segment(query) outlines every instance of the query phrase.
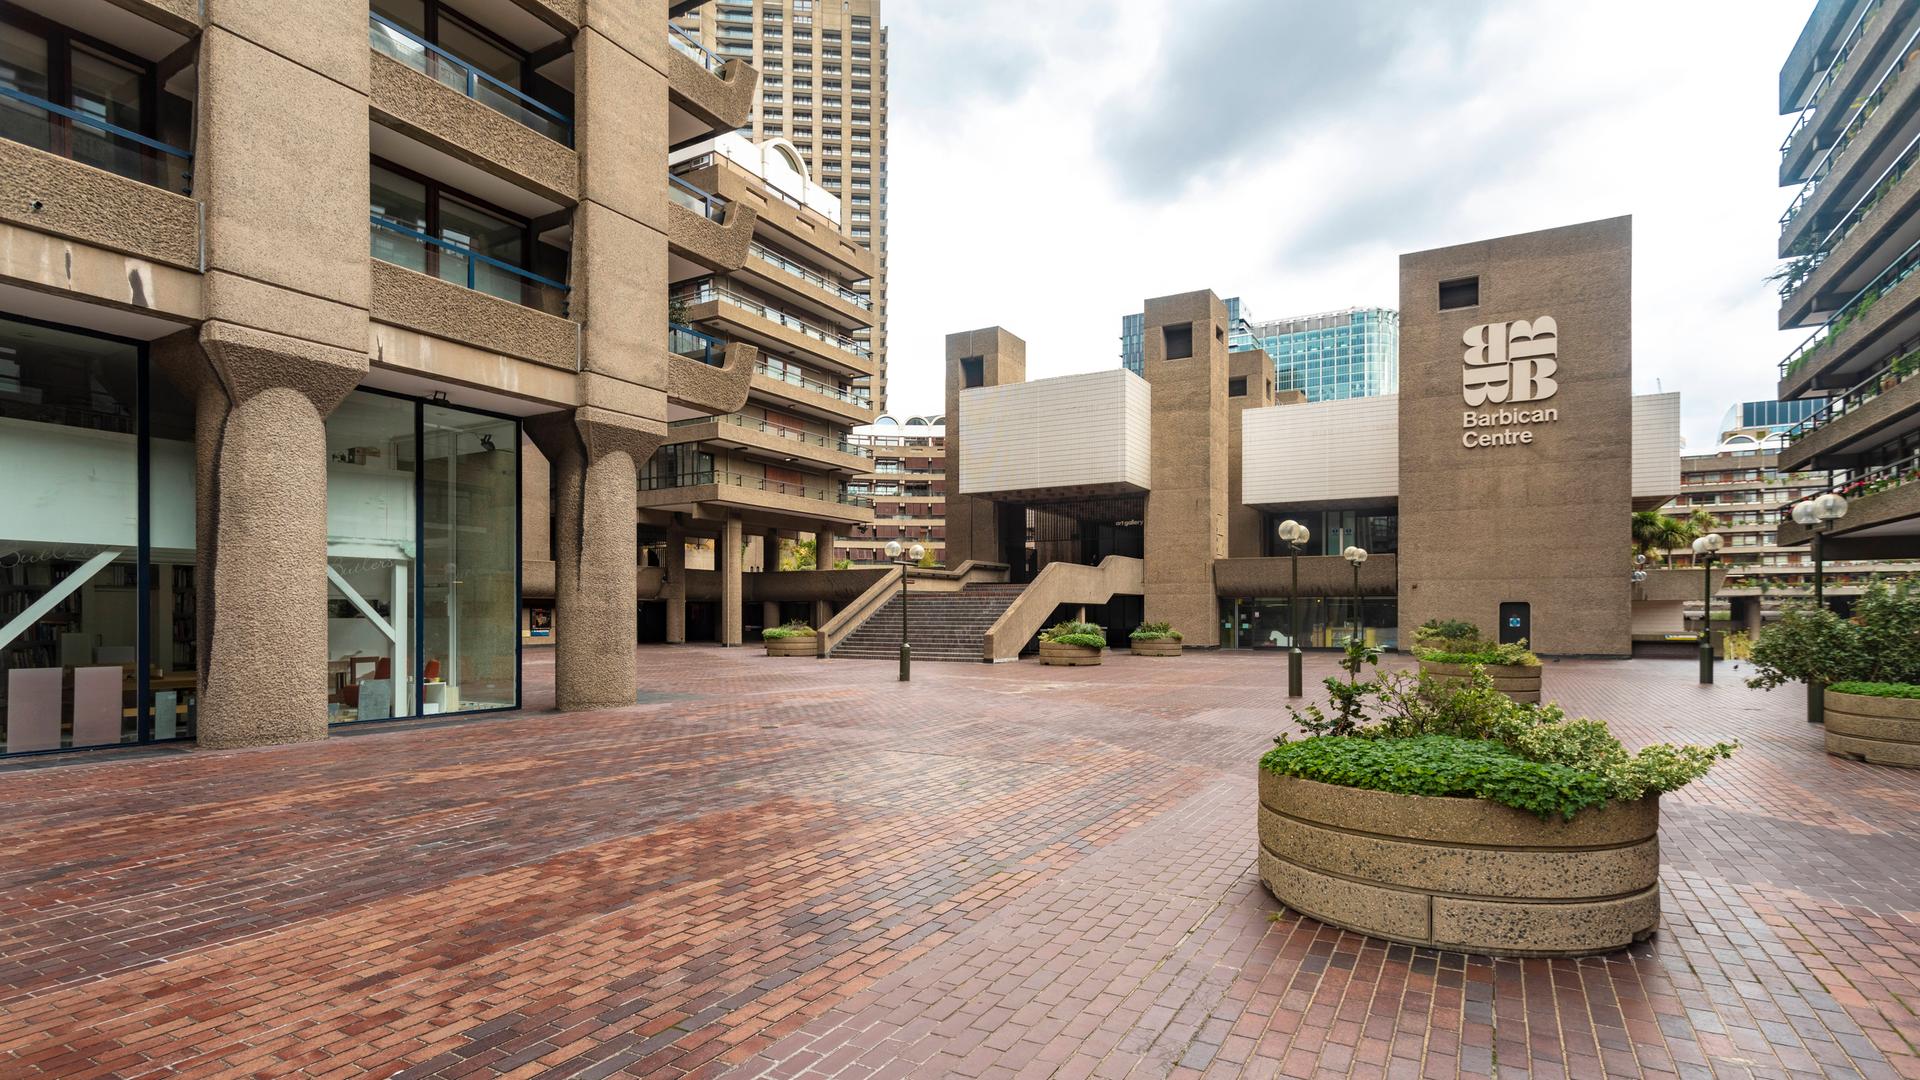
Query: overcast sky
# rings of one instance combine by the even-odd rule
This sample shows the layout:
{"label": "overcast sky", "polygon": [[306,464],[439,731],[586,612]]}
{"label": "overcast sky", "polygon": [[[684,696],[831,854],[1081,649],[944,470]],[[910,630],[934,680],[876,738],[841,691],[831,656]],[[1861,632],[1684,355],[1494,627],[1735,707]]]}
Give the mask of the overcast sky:
{"label": "overcast sky", "polygon": [[1777,115],[1777,72],[1812,7],[1811,0],[1700,0],[1596,4],[1563,0],[891,0],[890,372],[895,413],[941,410],[944,334],[999,323],[1027,341],[1030,379],[1117,366],[1119,319],[1147,297],[1202,288],[1242,297],[1260,319],[1355,306],[1397,306],[1398,253],[1622,214],[1634,215],[1635,392],[1682,391],[1688,448],[1709,449],[1729,403],[1773,396],[1775,363],[1804,335],[1773,331],[1776,220],[1792,193],[1775,185],[1778,146],[1791,121]]}

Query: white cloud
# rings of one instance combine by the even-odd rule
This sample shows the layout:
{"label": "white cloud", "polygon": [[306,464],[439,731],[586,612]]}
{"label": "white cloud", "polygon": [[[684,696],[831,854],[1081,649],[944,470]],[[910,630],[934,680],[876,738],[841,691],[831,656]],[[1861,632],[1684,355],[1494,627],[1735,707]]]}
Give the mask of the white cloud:
{"label": "white cloud", "polygon": [[1624,213],[1635,215],[1635,389],[1681,390],[1689,447],[1708,447],[1727,404],[1772,396],[1775,363],[1802,335],[1774,331],[1775,220],[1791,195],[1773,184],[1787,119],[1775,115],[1778,71],[1809,11],[1804,0],[1672,4],[1450,3],[1421,9],[1387,0],[1349,0],[1346,12],[1312,0],[898,2],[890,7],[890,373],[895,411],[940,409],[944,334],[998,323],[1027,340],[1029,378],[1115,366],[1120,318],[1147,297],[1199,288],[1242,297],[1263,318],[1364,304],[1396,306],[1398,253]]}

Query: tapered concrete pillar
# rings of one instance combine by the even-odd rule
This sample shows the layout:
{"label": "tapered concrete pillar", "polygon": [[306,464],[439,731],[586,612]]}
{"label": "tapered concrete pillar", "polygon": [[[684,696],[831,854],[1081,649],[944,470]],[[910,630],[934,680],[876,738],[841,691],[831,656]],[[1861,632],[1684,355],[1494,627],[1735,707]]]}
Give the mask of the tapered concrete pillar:
{"label": "tapered concrete pillar", "polygon": [[679,529],[670,530],[666,550],[665,580],[662,597],[665,605],[665,641],[671,644],[683,644],[687,641],[686,617],[687,580],[686,575],[686,537]]}
{"label": "tapered concrete pillar", "polygon": [[762,613],[761,618],[763,627],[774,627],[782,624],[780,603],[771,600],[762,602]]}
{"label": "tapered concrete pillar", "polygon": [[327,734],[327,465],[324,419],[364,376],[369,362],[364,354],[212,320],[157,344],[152,355],[161,371],[196,401],[199,632],[202,655],[198,678],[197,741],[206,748],[228,748],[320,739]]}
{"label": "tapered concrete pillar", "polygon": [[833,569],[838,556],[836,550],[838,535],[833,529],[823,527],[815,531],[814,535],[816,546],[816,569],[823,570]]}
{"label": "tapered concrete pillar", "polygon": [[741,520],[736,516],[728,516],[716,546],[716,558],[721,584],[719,631],[719,642],[725,646],[739,646],[743,641],[743,585],[742,562],[743,532]]}
{"label": "tapered concrete pillar", "polygon": [[555,644],[556,705],[565,711],[632,705],[636,696],[637,558],[635,507],[638,468],[665,439],[665,424],[590,406],[530,421],[527,430],[551,462],[554,480],[556,620],[563,629]]}
{"label": "tapered concrete pillar", "polygon": [[780,562],[780,530],[776,528],[769,528],[764,531],[762,542],[762,572],[772,573],[782,570]]}

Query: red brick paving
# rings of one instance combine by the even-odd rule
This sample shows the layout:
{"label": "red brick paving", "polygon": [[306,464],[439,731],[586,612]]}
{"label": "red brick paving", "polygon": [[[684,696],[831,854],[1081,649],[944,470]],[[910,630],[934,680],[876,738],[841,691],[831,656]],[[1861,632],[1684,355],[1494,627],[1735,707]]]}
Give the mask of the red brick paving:
{"label": "red brick paving", "polygon": [[[1690,661],[1564,662],[1548,668],[1549,696],[1613,723],[1628,740],[1740,738],[1743,754],[1663,806],[1664,921],[1654,940],[1607,959],[1510,961],[1390,946],[1281,912],[1253,875],[1253,761],[1285,719],[1278,657],[1200,654],[1169,662],[1117,656],[1101,669],[922,664],[903,688],[886,662],[777,660],[740,650],[645,648],[643,702],[630,709],[376,728],[328,743],[240,752],[157,755],[0,775],[0,1076],[1061,1076],[1813,1076],[1920,1077],[1920,774],[1827,758],[1796,694],[1747,692],[1724,666],[1719,686],[1698,688]],[[529,657],[530,703],[551,702],[549,666]]]}

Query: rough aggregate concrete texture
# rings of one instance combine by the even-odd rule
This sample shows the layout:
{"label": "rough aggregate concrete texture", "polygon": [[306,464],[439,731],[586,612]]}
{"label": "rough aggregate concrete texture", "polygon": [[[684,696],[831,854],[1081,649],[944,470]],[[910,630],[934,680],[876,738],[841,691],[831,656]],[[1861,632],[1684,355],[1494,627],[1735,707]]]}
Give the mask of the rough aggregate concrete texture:
{"label": "rough aggregate concrete texture", "polygon": [[[313,72],[365,96],[370,83],[370,53],[367,36],[368,6],[348,0],[303,0],[298,4],[287,4],[279,0],[205,0],[201,5],[207,30],[217,29],[246,40],[262,50],[295,60]],[[270,105],[274,99],[262,99],[260,106]],[[291,118],[300,114],[269,114]],[[359,126],[364,133],[364,113]]]}
{"label": "rough aggregate concrete texture", "polygon": [[1824,707],[1826,746],[1829,753],[1854,757],[1881,765],[1920,768],[1920,700],[1840,693],[1830,689],[1825,692]]}
{"label": "rough aggregate concrete texture", "polygon": [[378,259],[370,259],[371,316],[384,322],[572,373],[579,369],[581,324],[562,317]]}
{"label": "rough aggregate concrete texture", "polygon": [[[668,382],[666,341],[668,276],[667,238],[664,233],[597,202],[597,189],[588,188],[587,199],[576,209],[569,317],[582,323],[583,369],[646,387],[664,389]],[[650,177],[655,186],[665,186],[664,173]]]}
{"label": "rough aggregate concrete texture", "polygon": [[1025,382],[1026,342],[998,326],[948,334],[945,340],[946,379],[944,401],[946,460],[949,464],[945,505],[947,562],[952,566],[968,561],[1007,562],[1012,552],[1009,546],[1015,517],[1024,542],[1024,514],[1020,507],[1000,504],[989,499],[961,494],[961,447],[963,436],[959,399],[965,386],[962,360],[973,357],[982,359],[982,386],[994,386]]}
{"label": "rough aggregate concrete texture", "polygon": [[126,178],[9,140],[0,140],[0,174],[8,178],[8,198],[0,202],[0,221],[193,271],[199,267],[199,218],[195,200],[137,180]]}
{"label": "rough aggregate concrete texture", "polygon": [[580,181],[579,164],[573,149],[481,102],[376,51],[371,56],[371,102],[374,120],[481,170],[566,204],[577,200]]}
{"label": "rough aggregate concrete texture", "polygon": [[[1629,529],[1631,503],[1631,219],[1622,217],[1404,255],[1401,259],[1401,351],[1399,501],[1400,637],[1410,642],[1413,628],[1431,618],[1467,619],[1493,634],[1502,601],[1529,603],[1533,649],[1544,654],[1625,655],[1630,652]],[[1463,400],[1463,335],[1472,326],[1553,317],[1558,329],[1557,393],[1548,399],[1505,406],[1555,409],[1558,420],[1529,425],[1534,440],[1526,445],[1463,446],[1464,413],[1498,410],[1500,403],[1472,409]],[[1459,310],[1439,311],[1438,284],[1478,276],[1479,304]]]}
{"label": "rough aggregate concrete texture", "polygon": [[670,245],[691,260],[714,271],[723,273],[737,271],[748,262],[757,211],[751,205],[729,203],[723,210],[721,220],[715,220],[702,213],[670,200],[666,217],[667,235]]}
{"label": "rough aggregate concrete texture", "polygon": [[1550,820],[1483,800],[1411,796],[1339,787],[1261,771],[1258,827],[1262,880],[1277,899],[1326,922],[1395,940],[1501,955],[1579,955],[1623,948],[1652,931],[1659,918],[1658,796],[1602,808],[1569,821]]}
{"label": "rough aggregate concrete texture", "polygon": [[[1187,646],[1217,647],[1221,631],[1213,579],[1213,561],[1228,556],[1228,381],[1230,370],[1225,304],[1209,290],[1149,299],[1144,306],[1143,375],[1151,385],[1151,489],[1147,496],[1144,529],[1144,619],[1169,622],[1184,634]],[[1191,325],[1191,355],[1180,359],[1167,356],[1165,329]]]}
{"label": "rough aggregate concrete texture", "polygon": [[552,414],[531,419],[524,428],[552,465],[556,623],[566,629],[555,638],[555,698],[566,708],[615,707],[633,702],[638,678],[632,650],[637,621],[635,500],[639,469],[666,437],[664,423],[585,406],[569,414]]}

